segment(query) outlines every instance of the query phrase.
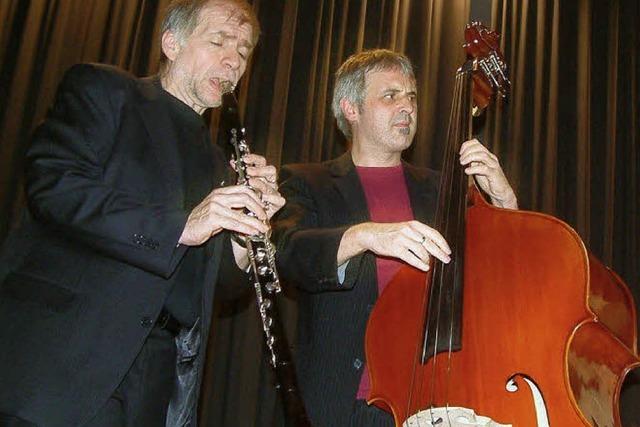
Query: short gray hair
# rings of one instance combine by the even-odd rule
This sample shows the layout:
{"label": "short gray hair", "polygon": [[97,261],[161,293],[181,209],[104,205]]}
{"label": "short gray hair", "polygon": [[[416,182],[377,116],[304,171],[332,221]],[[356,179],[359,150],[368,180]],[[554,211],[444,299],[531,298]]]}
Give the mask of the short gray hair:
{"label": "short gray hair", "polygon": [[366,77],[368,73],[381,71],[398,70],[403,74],[415,80],[414,70],[410,61],[405,55],[385,49],[374,49],[364,51],[350,56],[340,67],[335,75],[335,80],[332,103],[332,109],[339,128],[347,139],[351,138],[351,127],[342,110],[340,103],[343,98],[361,108],[366,94]]}
{"label": "short gray hair", "polygon": [[[252,28],[252,43],[256,45],[260,32],[260,26],[256,15],[251,5],[245,0],[173,0],[168,6],[162,23],[160,32],[161,36],[168,31],[172,32],[178,39],[182,43],[192,34],[199,21],[200,13],[208,4],[223,3],[233,6],[235,10],[231,17],[238,19],[241,25],[247,22]],[[161,49],[161,67],[166,64],[167,58]]]}

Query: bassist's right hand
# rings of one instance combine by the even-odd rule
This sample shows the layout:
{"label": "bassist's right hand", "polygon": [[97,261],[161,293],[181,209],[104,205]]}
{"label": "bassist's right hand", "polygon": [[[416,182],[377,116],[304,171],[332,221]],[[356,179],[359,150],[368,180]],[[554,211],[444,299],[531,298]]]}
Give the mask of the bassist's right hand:
{"label": "bassist's right hand", "polygon": [[337,264],[341,265],[352,257],[369,250],[377,255],[397,258],[425,272],[429,269],[429,257],[433,256],[445,263],[450,262],[451,251],[444,237],[436,230],[418,221],[413,220],[399,223],[381,223],[369,222],[356,225],[350,228],[344,233],[338,251]]}

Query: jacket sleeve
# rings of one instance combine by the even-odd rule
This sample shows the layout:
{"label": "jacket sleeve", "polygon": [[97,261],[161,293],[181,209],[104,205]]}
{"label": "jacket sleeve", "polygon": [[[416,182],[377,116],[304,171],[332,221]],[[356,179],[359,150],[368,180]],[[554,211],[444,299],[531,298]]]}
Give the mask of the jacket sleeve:
{"label": "jacket sleeve", "polygon": [[223,300],[231,300],[240,298],[246,296],[249,291],[253,288],[250,274],[240,269],[236,263],[232,248],[231,239],[232,232],[224,231],[222,237],[222,251],[220,267],[218,278],[218,282],[216,286],[216,298],[220,298]]}
{"label": "jacket sleeve", "polygon": [[279,273],[285,282],[292,283],[300,289],[310,292],[339,291],[351,289],[357,280],[363,259],[362,255],[350,259],[346,272],[345,279],[341,285],[338,280],[337,252],[343,235],[350,225],[328,226],[320,223],[318,201],[313,195],[309,185],[302,175],[284,167],[281,173],[283,182],[280,191],[287,201],[274,223],[274,236],[277,246],[277,262]]}
{"label": "jacket sleeve", "polygon": [[37,129],[27,155],[27,179],[26,186],[29,208],[38,220],[56,229],[69,239],[73,239],[99,252],[164,277],[170,276],[187,248],[177,244],[189,213],[146,200],[144,196],[124,188],[114,188],[103,180],[103,171],[117,137],[121,110],[126,90],[126,78],[104,68],[86,64],[72,67],[65,75],[59,87],[54,104],[43,124]]}

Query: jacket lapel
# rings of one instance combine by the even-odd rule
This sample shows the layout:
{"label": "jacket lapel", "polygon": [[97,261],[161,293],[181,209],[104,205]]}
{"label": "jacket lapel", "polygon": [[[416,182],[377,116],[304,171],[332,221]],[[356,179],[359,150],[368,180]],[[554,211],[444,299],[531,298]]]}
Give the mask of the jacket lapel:
{"label": "jacket lapel", "polygon": [[368,208],[364,192],[351,157],[351,152],[349,151],[330,163],[329,169],[335,186],[343,198],[344,206],[346,206],[354,223],[369,221],[370,219]]}
{"label": "jacket lapel", "polygon": [[422,171],[415,167],[403,161],[403,168],[409,194],[412,209],[415,219],[426,224],[432,224],[435,218],[435,214],[437,205],[437,182],[432,182],[435,178],[435,176],[424,175],[424,170]]}
{"label": "jacket lapel", "polygon": [[184,187],[182,165],[182,157],[177,144],[179,137],[171,119],[166,110],[158,107],[159,103],[155,102],[161,94],[159,88],[152,78],[140,79],[141,91],[143,98],[143,102],[138,103],[137,108],[151,142],[149,146],[149,155],[154,156],[159,168],[158,173],[164,178],[163,183],[171,199],[176,201],[180,206],[184,206]]}

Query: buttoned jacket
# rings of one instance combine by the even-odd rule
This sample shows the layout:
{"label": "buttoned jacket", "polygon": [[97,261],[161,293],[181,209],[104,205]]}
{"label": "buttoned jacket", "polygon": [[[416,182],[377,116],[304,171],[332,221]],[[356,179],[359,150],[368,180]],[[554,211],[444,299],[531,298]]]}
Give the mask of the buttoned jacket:
{"label": "buttoned jacket", "polygon": [[[177,244],[189,214],[184,208],[184,164],[176,143],[177,134],[165,108],[158,101],[162,89],[150,79],[138,79],[113,67],[83,64],[72,67],[66,74],[58,90],[55,102],[46,119],[37,129],[27,153],[26,189],[28,208],[23,224],[7,239],[0,266],[0,420],[20,420],[25,425],[64,427],[81,425],[93,416],[114,391],[131,365],[149,333],[171,287],[175,271],[187,248]],[[205,246],[209,254],[203,286],[202,319],[206,338],[211,315],[214,288],[221,264],[222,254],[229,250],[228,238],[220,233]],[[228,167],[217,147],[211,160],[210,187],[220,186]],[[231,268],[232,261],[225,261],[222,268]]]}

